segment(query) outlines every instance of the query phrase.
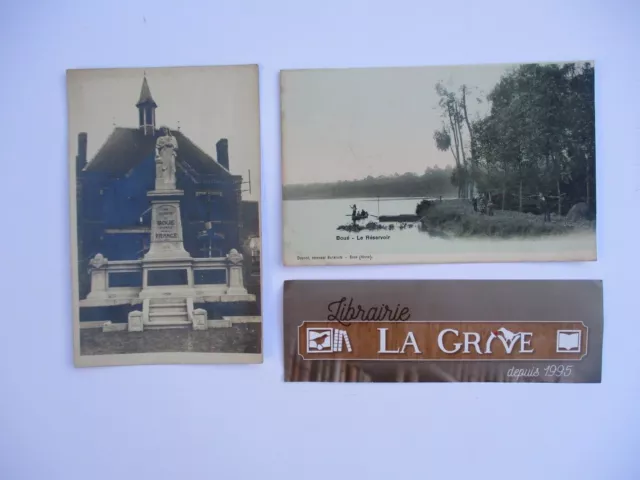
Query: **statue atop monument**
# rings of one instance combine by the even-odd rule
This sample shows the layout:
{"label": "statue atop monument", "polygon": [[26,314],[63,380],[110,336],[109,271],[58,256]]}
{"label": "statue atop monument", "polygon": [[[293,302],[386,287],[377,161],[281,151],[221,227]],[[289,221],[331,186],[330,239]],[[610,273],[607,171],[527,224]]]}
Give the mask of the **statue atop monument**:
{"label": "statue atop monument", "polygon": [[164,135],[158,138],[156,144],[156,153],[155,157],[156,167],[156,190],[174,190],[176,187],[176,159],[178,147],[177,141],[171,133],[170,128],[164,127]]}

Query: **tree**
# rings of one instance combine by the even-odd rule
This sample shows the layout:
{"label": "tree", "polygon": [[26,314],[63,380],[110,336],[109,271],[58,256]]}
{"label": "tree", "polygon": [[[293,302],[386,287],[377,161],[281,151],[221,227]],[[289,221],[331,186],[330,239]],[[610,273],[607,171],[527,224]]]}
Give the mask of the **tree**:
{"label": "tree", "polygon": [[[577,199],[582,191],[590,204],[595,186],[594,172],[595,166],[594,116],[593,101],[593,68],[588,64],[579,67],[574,64],[554,65],[521,65],[503,76],[487,97],[491,104],[490,114],[480,121],[474,122],[469,130],[472,140],[472,158],[477,157],[489,178],[498,175],[503,195],[503,208],[508,189],[518,188],[518,208],[522,211],[524,195],[543,191],[547,196],[552,188],[558,201],[558,213],[562,212],[563,200],[567,195],[571,201]],[[495,179],[483,183],[497,183]]]}
{"label": "tree", "polygon": [[573,169],[578,176],[582,176],[583,187],[578,189],[582,195],[580,195],[591,209],[595,210],[594,194],[595,190],[595,113],[594,90],[594,70],[591,63],[587,63],[576,71],[576,73],[570,81],[570,97],[568,102],[573,118],[574,127],[571,131],[570,139],[569,154],[574,164]]}
{"label": "tree", "polygon": [[443,123],[442,129],[438,130],[434,132],[434,138],[437,148],[442,151],[450,150],[456,163],[456,169],[455,174],[452,178],[452,182],[458,187],[458,197],[468,197],[468,177],[469,167],[465,148],[463,135],[464,123],[464,114],[461,105],[461,101],[441,83],[437,83],[435,87],[437,93],[440,98],[438,103],[442,113]]}
{"label": "tree", "polygon": [[[477,154],[477,145],[473,127],[469,119],[467,104],[467,100],[469,88],[464,84],[460,87],[461,95],[460,109],[466,124],[470,141],[470,173],[469,177],[471,181],[471,190],[470,195],[473,195],[474,190],[476,189],[475,184],[477,181],[477,165],[478,161]],[[479,103],[482,100],[478,99]]]}
{"label": "tree", "polygon": [[507,186],[511,176],[511,160],[508,153],[508,150],[503,148],[504,144],[501,137],[502,129],[497,117],[489,116],[480,120],[475,123],[476,136],[476,154],[484,160],[483,165],[487,173],[482,189],[485,191],[490,191],[497,187],[500,188],[502,194],[501,209],[504,210],[507,193]]}

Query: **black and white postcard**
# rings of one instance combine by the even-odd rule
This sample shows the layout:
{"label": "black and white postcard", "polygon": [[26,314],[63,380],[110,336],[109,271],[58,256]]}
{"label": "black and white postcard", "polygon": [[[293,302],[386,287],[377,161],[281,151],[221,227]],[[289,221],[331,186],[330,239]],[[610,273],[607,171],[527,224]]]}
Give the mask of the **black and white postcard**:
{"label": "black and white postcard", "polygon": [[258,66],[217,67],[71,70],[67,72],[69,119],[70,186],[75,366],[95,366],[164,363],[262,363],[260,196],[260,168]]}
{"label": "black and white postcard", "polygon": [[596,189],[594,75],[594,62],[511,64],[433,67],[294,70],[281,72],[284,260],[285,265],[317,265],[537,261],[592,261],[596,259]]}

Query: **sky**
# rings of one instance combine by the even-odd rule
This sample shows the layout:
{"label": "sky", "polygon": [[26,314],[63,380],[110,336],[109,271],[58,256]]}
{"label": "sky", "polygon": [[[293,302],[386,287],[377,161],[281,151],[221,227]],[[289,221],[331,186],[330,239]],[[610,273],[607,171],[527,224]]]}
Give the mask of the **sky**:
{"label": "sky", "polygon": [[260,200],[260,167],[258,73],[257,67],[249,66],[233,67],[190,67],[135,69],[109,69],[75,70],[68,72],[67,78],[69,110],[70,155],[73,159],[77,153],[77,135],[81,132],[88,132],[88,160],[92,159],[116,126],[121,127],[138,127],[138,111],[135,105],[138,101],[145,72],[151,93],[158,107],[156,111],[156,127],[166,125],[173,129],[180,127],[181,132],[213,158],[217,158],[215,144],[221,137],[229,140],[229,161],[231,173],[243,176],[246,182],[248,170],[251,169],[251,194],[243,192],[243,200]]}
{"label": "sky", "polygon": [[[485,97],[508,70],[518,66],[513,64],[498,64],[477,66],[334,69],[320,70],[294,70],[281,72],[283,180],[285,184],[312,183],[346,180],[408,172],[423,173],[427,167],[455,165],[452,153],[437,150],[433,136],[434,131],[443,127],[435,86],[440,81],[450,90],[457,91],[463,83],[471,89],[468,104],[470,120],[487,114],[490,109]],[[477,97],[483,98],[483,103],[476,102]]]}

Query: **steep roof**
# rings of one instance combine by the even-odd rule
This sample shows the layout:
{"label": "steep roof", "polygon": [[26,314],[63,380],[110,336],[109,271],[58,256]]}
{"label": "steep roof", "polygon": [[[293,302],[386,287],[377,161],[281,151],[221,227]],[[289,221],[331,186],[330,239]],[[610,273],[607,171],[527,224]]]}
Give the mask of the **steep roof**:
{"label": "steep roof", "polygon": [[155,107],[157,107],[157,105],[153,99],[150,90],[146,77],[144,77],[139,100],[136,105],[136,107],[140,107],[141,105],[150,104]]}
{"label": "steep roof", "polygon": [[[140,129],[116,127],[91,161],[85,166],[84,171],[91,172],[102,172],[114,175],[124,175],[142,162],[145,158],[154,153],[156,140],[162,134],[158,129],[154,136],[144,134]],[[201,175],[213,175],[225,177],[231,176],[230,172],[202,150],[180,131],[171,130],[171,134],[176,138],[178,145],[177,164],[185,164],[194,172]]]}

